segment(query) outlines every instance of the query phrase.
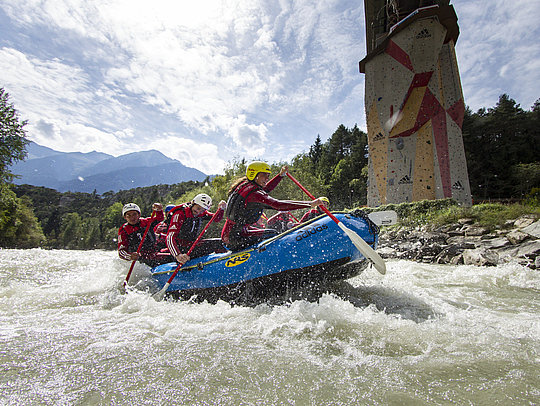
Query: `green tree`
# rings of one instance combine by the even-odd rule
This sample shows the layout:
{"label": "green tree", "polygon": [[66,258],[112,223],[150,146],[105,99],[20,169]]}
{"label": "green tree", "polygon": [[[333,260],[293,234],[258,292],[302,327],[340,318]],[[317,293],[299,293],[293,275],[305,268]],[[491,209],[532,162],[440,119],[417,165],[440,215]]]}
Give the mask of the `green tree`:
{"label": "green tree", "polygon": [[0,246],[7,248],[29,248],[38,247],[46,239],[37,220],[33,213],[31,206],[31,202],[28,197],[18,198],[8,184],[0,184]]}
{"label": "green tree", "polygon": [[310,147],[309,156],[313,164],[313,168],[317,167],[318,164],[321,157],[323,153],[323,146],[321,140],[320,135],[318,134],[314,144]]}
{"label": "green tree", "polygon": [[0,88],[0,183],[9,182],[13,180],[14,176],[9,169],[12,164],[25,158],[27,154],[26,150],[26,146],[29,141],[24,137],[26,136],[24,127],[27,123],[27,120],[20,121],[18,113],[13,104],[9,102],[9,94],[2,88]]}
{"label": "green tree", "polygon": [[122,210],[123,206],[121,202],[117,202],[112,205],[106,209],[104,214],[101,218],[101,223],[102,227],[107,228],[113,228],[118,229],[125,221],[122,215]]}
{"label": "green tree", "polygon": [[60,234],[58,239],[61,246],[61,248],[70,249],[77,249],[82,247],[82,242],[84,238],[83,231],[83,226],[81,216],[77,213],[68,213],[63,216]]}
{"label": "green tree", "polygon": [[524,111],[516,102],[507,95],[503,93],[495,107],[487,109],[480,109],[476,114],[466,109],[463,125],[463,136],[472,195],[474,199],[501,198],[517,197],[523,192],[516,187],[515,180],[516,171],[512,169],[518,164],[531,164],[539,161],[540,151],[540,131],[538,123],[537,103],[530,112]]}
{"label": "green tree", "polygon": [[85,234],[83,234],[83,241],[82,248],[87,249],[95,249],[101,247],[102,242],[102,238],[100,228],[100,224],[99,219],[95,218],[88,218],[84,223],[84,230],[86,230]]}

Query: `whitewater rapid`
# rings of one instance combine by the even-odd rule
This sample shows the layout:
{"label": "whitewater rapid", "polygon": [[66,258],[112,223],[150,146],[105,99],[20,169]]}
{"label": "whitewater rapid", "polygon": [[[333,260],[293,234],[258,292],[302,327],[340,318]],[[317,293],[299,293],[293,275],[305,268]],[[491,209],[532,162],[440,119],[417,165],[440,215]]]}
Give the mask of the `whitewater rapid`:
{"label": "whitewater rapid", "polygon": [[109,251],[0,250],[0,405],[216,404],[220,405],[423,404],[484,404],[488,405],[536,404],[540,396],[540,272],[513,263],[492,267],[426,265],[408,261],[390,261],[384,277],[370,267],[357,278],[331,286],[317,301],[293,300],[249,306],[233,306],[221,301],[216,304],[166,301],[156,302],[149,293],[153,288],[146,266],[136,265],[132,279],[137,288],[123,294],[122,284],[130,264]]}

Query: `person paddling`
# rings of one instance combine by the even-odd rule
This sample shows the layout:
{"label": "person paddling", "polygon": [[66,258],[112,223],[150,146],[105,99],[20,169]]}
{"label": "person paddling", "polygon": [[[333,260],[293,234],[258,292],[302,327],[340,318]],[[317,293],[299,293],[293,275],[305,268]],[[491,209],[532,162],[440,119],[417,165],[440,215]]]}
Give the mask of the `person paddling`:
{"label": "person paddling", "polygon": [[[170,210],[171,219],[166,238],[167,247],[171,255],[175,258],[178,263],[183,264],[191,258],[199,257],[214,252],[223,252],[224,248],[219,238],[201,239],[193,250],[189,256],[186,254],[200,233],[201,222],[212,218],[214,214],[208,210],[212,207],[212,198],[208,195],[203,193],[197,195],[192,201],[176,206]],[[214,222],[221,222],[226,205],[226,201],[220,201]]]}
{"label": "person paddling", "polygon": [[[300,220],[300,223],[302,223],[312,219],[321,215],[325,214],[323,210],[319,207],[315,207],[317,208],[313,208],[305,213]],[[327,208],[329,207],[329,199],[326,197],[320,197],[320,201],[321,199],[323,201],[323,205]]]}
{"label": "person paddling", "polygon": [[258,228],[255,224],[261,216],[265,208],[274,209],[280,211],[287,211],[315,207],[322,204],[322,200],[302,201],[278,200],[267,194],[276,187],[288,171],[288,166],[283,166],[278,174],[269,181],[270,167],[266,162],[254,161],[247,166],[246,175],[236,180],[229,190],[226,213],[225,211],[226,221],[221,233],[221,239],[228,249],[234,251],[242,249],[278,234],[276,230]]}
{"label": "person paddling", "polygon": [[[163,209],[161,203],[154,203],[152,208],[155,213],[155,216],[145,218],[141,218],[141,211],[138,205],[134,203],[129,203],[123,206],[122,214],[126,222],[119,228],[118,235],[118,253],[120,258],[129,261],[139,260],[141,262],[153,267],[162,263],[158,254],[159,250],[156,244],[156,238],[152,229],[161,221],[164,219]],[[139,253],[137,253],[139,245],[143,238],[147,225],[151,228],[144,240]]]}
{"label": "person paddling", "polygon": [[159,222],[154,228],[154,233],[156,236],[156,245],[161,249],[166,248],[166,237],[171,218],[171,210],[177,205],[170,204],[165,207],[164,212],[165,217],[163,221]]}

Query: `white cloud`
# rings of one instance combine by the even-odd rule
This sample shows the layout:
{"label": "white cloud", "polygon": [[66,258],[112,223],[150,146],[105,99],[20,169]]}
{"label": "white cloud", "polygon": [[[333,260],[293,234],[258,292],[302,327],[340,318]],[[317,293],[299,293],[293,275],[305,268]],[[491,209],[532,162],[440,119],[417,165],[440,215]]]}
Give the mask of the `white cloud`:
{"label": "white cloud", "polygon": [[[19,110],[30,122],[31,137],[59,150],[95,149],[115,155],[145,149],[148,144],[185,164],[212,173],[236,156],[282,161],[307,150],[319,133],[325,141],[340,124],[365,128],[363,77],[358,71],[358,61],[366,55],[363,2],[348,0],[282,0],[275,2],[260,0],[206,0],[201,2],[128,0],[20,0],[12,3],[0,0],[0,7],[8,16],[0,43],[0,69],[4,86],[11,94]],[[540,13],[540,2],[528,0],[479,2],[454,0],[461,30],[457,51],[466,103],[474,109],[493,106],[504,91],[527,108],[536,100],[540,71],[537,17]]]}
{"label": "white cloud", "polygon": [[[159,139],[152,140],[150,147],[161,151],[170,158],[178,160],[187,166],[196,168],[207,174],[216,174],[221,172],[226,165],[227,161],[222,158],[218,146],[213,144],[207,143],[200,141],[183,138],[176,134],[169,134]],[[139,150],[135,148],[132,152]]]}
{"label": "white cloud", "polygon": [[525,108],[529,108],[538,97],[538,84],[540,80],[540,46],[537,41],[540,31],[538,24],[540,13],[540,2],[521,0],[510,2],[506,0],[493,0],[488,4],[463,0],[453,1],[458,16],[461,34],[458,40],[456,48],[466,103],[474,110],[483,107],[493,107],[502,93],[507,93]]}

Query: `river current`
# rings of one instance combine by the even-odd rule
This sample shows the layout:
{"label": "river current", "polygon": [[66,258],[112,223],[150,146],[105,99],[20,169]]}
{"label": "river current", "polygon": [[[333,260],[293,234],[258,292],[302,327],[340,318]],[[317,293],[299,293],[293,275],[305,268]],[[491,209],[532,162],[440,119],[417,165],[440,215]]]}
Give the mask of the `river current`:
{"label": "river current", "polygon": [[356,278],[328,287],[328,292],[313,301],[286,299],[279,303],[233,306],[222,301],[215,304],[167,301],[156,302],[144,289],[152,289],[145,266],[137,265],[132,278],[139,288],[123,294],[122,284],[130,264],[117,258],[115,251],[0,250],[0,405],[280,405],[531,405],[540,403],[540,272],[513,263],[492,267],[426,265],[408,261],[388,261],[388,273],[383,276],[370,267]]}

